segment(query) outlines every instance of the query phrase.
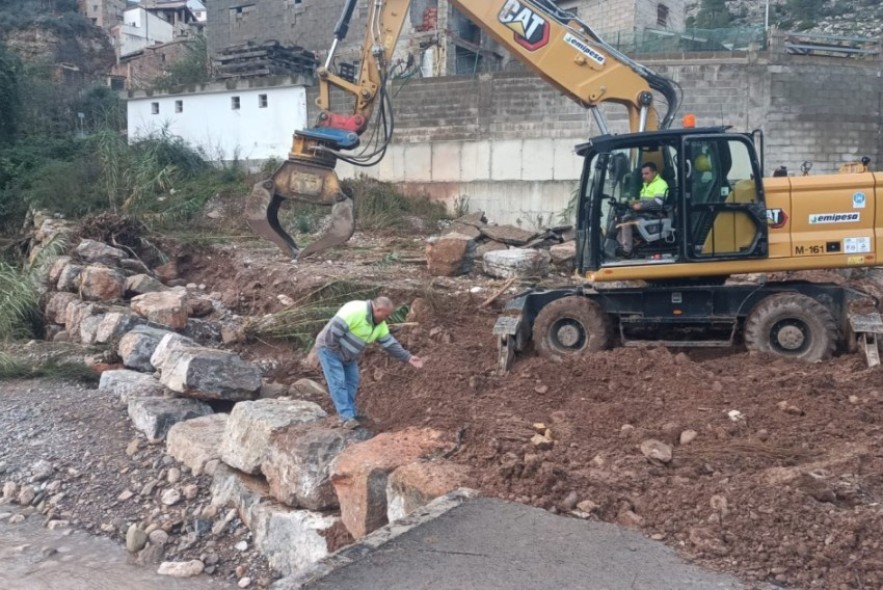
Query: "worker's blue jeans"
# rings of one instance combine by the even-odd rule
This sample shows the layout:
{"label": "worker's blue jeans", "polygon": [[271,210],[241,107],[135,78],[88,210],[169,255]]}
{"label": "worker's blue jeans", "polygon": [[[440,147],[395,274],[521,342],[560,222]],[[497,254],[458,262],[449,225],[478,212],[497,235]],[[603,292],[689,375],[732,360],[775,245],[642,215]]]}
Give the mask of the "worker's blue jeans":
{"label": "worker's blue jeans", "polygon": [[356,396],[360,379],[359,369],[356,361],[344,362],[337,353],[327,348],[321,347],[316,350],[325,376],[331,398],[341,420],[346,421],[356,417]]}

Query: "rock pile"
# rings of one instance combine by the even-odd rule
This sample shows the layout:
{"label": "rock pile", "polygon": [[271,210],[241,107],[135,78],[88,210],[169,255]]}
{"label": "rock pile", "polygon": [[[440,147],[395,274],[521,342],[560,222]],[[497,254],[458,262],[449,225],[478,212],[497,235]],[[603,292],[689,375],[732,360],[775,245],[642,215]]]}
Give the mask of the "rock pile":
{"label": "rock pile", "polygon": [[552,264],[564,271],[571,271],[576,254],[575,234],[571,226],[557,227],[541,231],[532,231],[509,225],[489,225],[483,213],[477,212],[456,219],[447,226],[441,235],[432,237],[427,241],[426,256],[429,272],[435,276],[456,276],[468,274],[479,268],[486,275],[497,278],[516,278],[535,279],[544,277],[550,272]]}

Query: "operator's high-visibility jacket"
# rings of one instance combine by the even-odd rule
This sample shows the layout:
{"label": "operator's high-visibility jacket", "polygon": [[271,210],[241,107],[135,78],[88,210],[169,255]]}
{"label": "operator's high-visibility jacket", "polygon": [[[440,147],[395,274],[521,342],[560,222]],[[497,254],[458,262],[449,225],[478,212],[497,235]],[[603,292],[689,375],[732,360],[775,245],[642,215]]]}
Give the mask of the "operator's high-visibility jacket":
{"label": "operator's high-visibility jacket", "polygon": [[368,345],[376,341],[393,357],[403,362],[408,362],[411,356],[391,334],[386,321],[375,324],[370,301],[353,301],[344,305],[319,333],[316,340],[316,348],[326,348],[338,354],[345,363],[357,360]]}
{"label": "operator's high-visibility jacket", "polygon": [[658,174],[650,183],[643,184],[640,194],[640,199],[649,199],[658,198],[664,201],[669,189],[667,182]]}

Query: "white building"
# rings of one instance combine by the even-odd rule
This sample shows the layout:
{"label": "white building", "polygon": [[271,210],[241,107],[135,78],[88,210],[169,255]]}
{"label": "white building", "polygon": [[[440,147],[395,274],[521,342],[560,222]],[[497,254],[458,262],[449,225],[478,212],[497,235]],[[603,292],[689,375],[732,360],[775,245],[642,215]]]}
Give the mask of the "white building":
{"label": "white building", "polygon": [[133,8],[124,12],[123,19],[123,24],[119,26],[119,32],[116,36],[118,47],[118,56],[123,57],[138,52],[149,46],[171,42],[175,37],[174,26],[170,23],[143,8]]}
{"label": "white building", "polygon": [[227,83],[210,83],[194,91],[180,94],[147,94],[143,91],[130,92],[127,99],[128,131],[130,142],[163,130],[180,137],[203,153],[206,160],[216,162],[236,160],[258,164],[270,158],[285,159],[291,148],[293,131],[307,127],[307,111],[305,81],[299,78],[275,78],[260,80],[243,80],[236,82],[236,88],[230,89]]}

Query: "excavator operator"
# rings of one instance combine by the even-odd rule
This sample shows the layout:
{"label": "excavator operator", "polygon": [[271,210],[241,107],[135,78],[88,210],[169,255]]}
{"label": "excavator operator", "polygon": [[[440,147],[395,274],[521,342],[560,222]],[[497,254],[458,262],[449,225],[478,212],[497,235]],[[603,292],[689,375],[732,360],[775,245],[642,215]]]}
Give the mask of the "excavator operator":
{"label": "excavator operator", "polygon": [[[667,183],[659,174],[656,164],[652,162],[645,162],[641,168],[643,184],[639,199],[631,204],[631,208],[635,213],[662,211],[669,188]],[[633,234],[635,222],[637,215],[631,214],[622,217],[618,239],[624,256],[631,256],[634,244]]]}

